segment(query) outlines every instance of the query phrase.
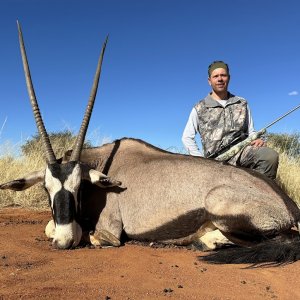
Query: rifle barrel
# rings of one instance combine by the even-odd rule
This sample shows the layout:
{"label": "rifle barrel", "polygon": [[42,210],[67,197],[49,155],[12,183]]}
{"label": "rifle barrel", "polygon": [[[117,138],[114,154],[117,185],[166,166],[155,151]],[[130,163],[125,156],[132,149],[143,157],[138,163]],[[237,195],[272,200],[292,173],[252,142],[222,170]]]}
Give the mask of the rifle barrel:
{"label": "rifle barrel", "polygon": [[233,146],[228,150],[221,154],[216,157],[215,160],[222,161],[227,161],[237,153],[240,151],[252,141],[256,139],[266,132],[266,129],[273,125],[273,124],[277,122],[291,113],[296,110],[300,108],[300,104],[294,108],[286,113],[285,114],[274,121],[267,126],[260,130],[254,133],[246,139]]}
{"label": "rifle barrel", "polygon": [[277,119],[265,127],[265,129],[269,128],[270,127],[274,124],[288,115],[296,110],[300,108],[300,103],[299,105],[289,111],[282,116]]}

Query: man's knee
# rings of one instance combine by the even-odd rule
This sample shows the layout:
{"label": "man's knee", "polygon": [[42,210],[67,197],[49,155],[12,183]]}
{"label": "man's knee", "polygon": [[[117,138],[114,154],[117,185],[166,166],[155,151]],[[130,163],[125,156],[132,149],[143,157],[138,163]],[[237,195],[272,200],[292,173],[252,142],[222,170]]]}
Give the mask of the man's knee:
{"label": "man's knee", "polygon": [[270,148],[266,147],[263,147],[258,149],[257,153],[256,162],[256,167],[255,169],[261,173],[265,174],[269,177],[273,179],[277,178],[276,177],[278,166],[279,161],[279,157],[278,153],[274,150]]}
{"label": "man's knee", "polygon": [[257,159],[260,160],[267,162],[270,165],[274,165],[278,166],[279,158],[279,157],[278,153],[274,150],[270,148],[266,147],[261,147],[263,148],[259,148],[257,154]]}

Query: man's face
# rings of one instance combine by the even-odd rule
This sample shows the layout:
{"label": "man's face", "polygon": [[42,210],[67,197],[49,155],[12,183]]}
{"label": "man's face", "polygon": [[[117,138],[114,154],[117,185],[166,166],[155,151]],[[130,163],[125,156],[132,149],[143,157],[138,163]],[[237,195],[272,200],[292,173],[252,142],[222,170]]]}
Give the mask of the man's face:
{"label": "man's face", "polygon": [[227,92],[230,77],[226,70],[222,68],[218,68],[214,70],[213,71],[208,79],[209,84],[212,88],[214,92],[218,93]]}

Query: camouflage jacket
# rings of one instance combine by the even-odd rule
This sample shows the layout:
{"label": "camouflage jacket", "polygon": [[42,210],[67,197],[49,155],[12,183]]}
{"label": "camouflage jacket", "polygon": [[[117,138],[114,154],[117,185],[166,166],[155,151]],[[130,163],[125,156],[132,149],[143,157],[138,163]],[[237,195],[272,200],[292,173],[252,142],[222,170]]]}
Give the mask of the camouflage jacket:
{"label": "camouflage jacket", "polygon": [[229,98],[224,108],[219,102],[215,100],[209,95],[195,105],[199,121],[199,126],[198,130],[200,134],[203,148],[204,156],[207,157],[219,151],[225,146],[229,144],[240,134],[244,134],[246,138],[248,131],[248,120],[247,101],[240,97],[229,94]]}

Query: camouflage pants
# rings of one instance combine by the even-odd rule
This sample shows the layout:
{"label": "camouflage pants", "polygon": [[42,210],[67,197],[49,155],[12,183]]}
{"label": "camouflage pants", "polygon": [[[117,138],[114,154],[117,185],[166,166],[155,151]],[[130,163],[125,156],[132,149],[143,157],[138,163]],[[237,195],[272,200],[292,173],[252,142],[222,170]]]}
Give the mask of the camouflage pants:
{"label": "camouflage pants", "polygon": [[272,149],[267,147],[258,147],[248,146],[244,148],[244,149],[229,160],[228,163],[232,165],[244,167],[252,169],[267,176],[272,179],[276,178],[277,171],[279,159],[278,153]]}

